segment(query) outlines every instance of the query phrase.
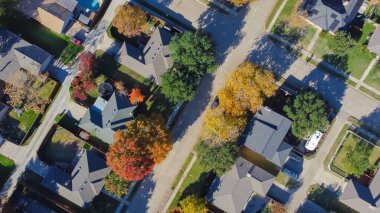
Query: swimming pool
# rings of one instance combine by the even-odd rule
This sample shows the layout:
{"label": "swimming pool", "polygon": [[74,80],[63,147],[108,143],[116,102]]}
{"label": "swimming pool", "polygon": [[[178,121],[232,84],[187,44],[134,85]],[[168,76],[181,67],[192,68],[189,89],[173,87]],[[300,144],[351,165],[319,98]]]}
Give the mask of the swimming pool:
{"label": "swimming pool", "polygon": [[78,4],[83,7],[87,9],[89,9],[93,12],[97,12],[99,10],[100,4],[98,0],[78,0]]}

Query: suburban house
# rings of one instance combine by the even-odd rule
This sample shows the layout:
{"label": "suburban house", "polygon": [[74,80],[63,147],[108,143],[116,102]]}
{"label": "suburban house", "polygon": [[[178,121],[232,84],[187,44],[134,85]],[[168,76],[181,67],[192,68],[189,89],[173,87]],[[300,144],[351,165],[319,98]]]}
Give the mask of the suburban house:
{"label": "suburban house", "polygon": [[368,186],[364,185],[355,179],[351,179],[344,189],[342,194],[339,198],[340,202],[341,202],[353,209],[359,212],[380,212],[380,172],[379,169]]}
{"label": "suburban house", "polygon": [[12,33],[4,29],[0,29],[0,39],[2,42],[0,49],[0,79],[7,83],[12,84],[16,86],[23,82],[28,78],[26,72],[28,72],[33,76],[37,76],[47,69],[52,59],[54,57],[42,49],[34,45],[29,43]]}
{"label": "suburban house", "polygon": [[239,142],[242,145],[250,151],[263,157],[268,161],[276,166],[280,168],[285,164],[289,157],[289,155],[293,147],[283,141],[289,130],[291,126],[292,122],[287,118],[273,111],[269,107],[264,107],[257,111],[252,120],[249,122],[242,135]]}
{"label": "suburban house", "polygon": [[363,0],[305,0],[301,7],[301,11],[306,16],[306,20],[315,26],[329,32],[334,33],[340,29],[344,29],[345,27],[349,26],[356,16],[361,7],[363,3]]}
{"label": "suburban house", "polygon": [[375,31],[371,37],[371,38],[367,46],[368,50],[373,53],[375,53],[379,58],[380,56],[380,27],[378,26],[377,26]]}
{"label": "suburban house", "polygon": [[161,83],[160,76],[168,70],[174,65],[170,56],[171,52],[169,48],[169,44],[173,35],[167,30],[163,28],[157,28],[153,33],[146,46],[142,48],[137,48],[130,44],[125,41],[116,56],[116,60],[121,64],[135,71],[145,77],[159,84]]}
{"label": "suburban house", "polygon": [[42,182],[42,185],[79,206],[84,207],[89,203],[100,193],[103,188],[104,184],[103,178],[107,177],[111,170],[106,164],[105,160],[90,151],[83,150],[74,158],[73,162],[77,162],[71,173],[67,173],[61,169],[54,166],[50,166],[48,173]]}
{"label": "suburban house", "polygon": [[252,212],[258,212],[265,208],[270,199],[266,196],[273,184],[275,177],[271,174],[248,161],[243,158],[239,157],[230,171],[220,177],[217,177],[211,185],[207,197],[208,202],[217,208],[225,212],[231,213]]}
{"label": "suburban house", "polygon": [[137,105],[132,105],[127,97],[116,92],[114,92],[111,96],[108,101],[102,98],[103,97],[98,97],[93,106],[89,107],[83,118],[80,120],[79,127],[84,130],[105,142],[109,144],[114,142],[113,136],[117,130],[126,128],[125,124],[129,121],[133,120],[133,115],[135,108],[136,110]]}

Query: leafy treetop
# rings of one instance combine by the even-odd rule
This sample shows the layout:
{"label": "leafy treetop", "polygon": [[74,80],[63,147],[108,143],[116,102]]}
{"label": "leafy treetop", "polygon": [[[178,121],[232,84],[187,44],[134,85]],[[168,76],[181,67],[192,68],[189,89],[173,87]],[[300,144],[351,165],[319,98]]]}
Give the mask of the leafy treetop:
{"label": "leafy treetop", "polygon": [[189,196],[188,196],[180,202],[180,204],[181,208],[184,213],[206,213],[207,211],[207,206],[206,208],[207,202],[205,199],[200,198],[195,195],[191,195]]}
{"label": "leafy treetop", "polygon": [[142,27],[147,21],[147,17],[145,12],[141,9],[138,7],[130,5],[124,5],[119,8],[117,13],[113,21],[113,25],[116,29],[117,27],[118,32],[129,38],[141,35]]}

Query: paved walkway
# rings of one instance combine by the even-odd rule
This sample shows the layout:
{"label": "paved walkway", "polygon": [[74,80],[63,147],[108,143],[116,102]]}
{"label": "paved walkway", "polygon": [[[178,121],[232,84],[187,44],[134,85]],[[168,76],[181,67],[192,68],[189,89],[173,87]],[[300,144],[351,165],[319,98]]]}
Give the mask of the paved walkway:
{"label": "paved walkway", "polygon": [[194,155],[180,179],[175,188],[172,192],[170,197],[163,209],[163,212],[167,212],[167,211],[169,208],[176,195],[181,187],[189,172],[193,165],[197,159],[197,157],[198,156]]}
{"label": "paved walkway", "polygon": [[316,33],[314,34],[313,38],[309,44],[307,48],[307,52],[308,51],[310,52],[314,46],[319,37],[319,36],[322,31],[322,29],[320,28],[318,28]]}
{"label": "paved walkway", "polygon": [[1,145],[0,143],[0,154],[5,156],[13,160],[16,164],[20,162],[23,158],[25,153],[26,147],[27,146],[20,146],[15,144],[9,141],[5,140],[4,141]]}
{"label": "paved walkway", "polygon": [[[276,22],[276,21],[281,13],[287,2],[287,0],[284,0],[276,12],[276,13],[267,29],[267,32],[270,32],[271,31],[273,27]],[[275,9],[274,7],[273,9],[271,10]],[[275,5],[273,5],[274,6],[275,8]]]}
{"label": "paved walkway", "polygon": [[360,87],[363,83],[365,79],[373,68],[378,62],[379,60],[379,56],[378,56],[374,59],[373,59],[369,65],[360,79],[357,84],[355,88],[357,89],[361,88]]}

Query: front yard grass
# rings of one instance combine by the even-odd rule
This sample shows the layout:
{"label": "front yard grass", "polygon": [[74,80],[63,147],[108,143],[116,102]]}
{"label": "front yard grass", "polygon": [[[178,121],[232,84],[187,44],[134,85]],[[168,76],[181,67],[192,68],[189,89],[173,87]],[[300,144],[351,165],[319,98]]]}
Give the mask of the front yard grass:
{"label": "front yard grass", "polygon": [[60,56],[59,60],[64,64],[69,66],[73,65],[75,61],[74,61],[76,57],[79,53],[83,51],[84,47],[83,46],[79,46],[70,41],[69,43],[68,41],[68,46],[64,49]]}
{"label": "front yard grass", "polygon": [[320,186],[319,184],[314,184],[310,186],[308,190],[308,194],[307,198],[323,208],[328,211],[345,213],[352,212],[352,210],[339,201],[336,193],[329,190]]}
{"label": "front yard grass", "polygon": [[380,91],[380,63],[376,64],[365,79],[364,82],[375,89],[376,89]]}
{"label": "front yard grass", "polygon": [[335,66],[343,71],[347,72],[349,74],[358,79],[362,76],[364,72],[370,63],[375,57],[367,51],[364,44],[368,35],[375,30],[374,25],[370,23],[366,23],[363,28],[362,34],[358,36],[356,45],[352,49],[347,50],[346,55],[337,55],[333,50],[329,48],[329,43],[334,42],[335,38],[332,34],[326,32],[322,32],[314,46],[312,51],[314,54],[328,63]]}
{"label": "front yard grass", "polygon": [[375,165],[377,161],[380,157],[380,149],[372,144],[368,142],[356,135],[352,133],[348,133],[348,134],[345,139],[334,159],[332,163],[333,165],[348,175],[349,175],[349,169],[345,166],[347,166],[344,162],[344,161],[350,153],[347,152],[347,147],[351,147],[360,146],[361,143],[368,144],[371,150],[371,154],[368,157],[370,165]]}
{"label": "front yard grass", "polygon": [[49,140],[43,148],[43,155],[48,162],[54,163],[61,162],[70,163],[73,159],[77,153],[77,151],[83,147],[85,143],[74,135],[65,129],[57,125],[57,128]]}
{"label": "front yard grass", "polygon": [[169,212],[174,209],[179,205],[180,200],[190,195],[194,194],[199,196],[200,197],[204,197],[207,193],[209,189],[209,186],[214,178],[214,174],[209,170],[204,167],[204,166],[200,164],[200,160],[198,158],[193,165],[183,183],[179,189],[171,204],[169,208]]}
{"label": "front yard grass", "polygon": [[33,83],[32,87],[37,90],[39,94],[43,99],[48,100],[51,98],[52,93],[57,85],[57,82],[47,77],[46,82],[36,81]]}
{"label": "front yard grass", "polygon": [[[301,0],[288,0],[275,23],[271,31],[291,43],[297,44],[302,46],[305,50],[309,44],[318,30],[309,24],[302,18],[296,14],[298,5],[301,3]],[[285,26],[282,33],[278,33],[281,32],[277,30],[281,22],[288,22],[288,25]],[[272,12],[271,16],[268,19],[269,23],[265,23],[269,26],[271,20],[276,12]],[[282,1],[279,0],[275,6],[275,9],[281,5]],[[296,20],[297,24],[293,24],[293,20]],[[291,33],[296,31],[300,31],[297,33]]]}
{"label": "front yard grass", "polygon": [[284,1],[285,0],[277,0],[277,1],[271,13],[268,17],[266,21],[266,23],[265,28],[267,29],[272,21],[274,17],[281,5]]}
{"label": "front yard grass", "polygon": [[8,158],[7,157],[0,154],[0,189],[2,188],[8,178],[9,174],[12,172],[15,166],[15,165],[14,161]]}
{"label": "front yard grass", "polygon": [[288,188],[292,188],[296,186],[298,183],[297,181],[287,175],[282,172],[281,172],[276,176],[275,181]]}
{"label": "front yard grass", "polygon": [[373,98],[378,101],[380,101],[380,95],[379,95],[372,91],[366,88],[367,87],[360,86],[359,90]]}
{"label": "front yard grass", "polygon": [[19,143],[21,142],[21,141],[31,128],[36,119],[37,119],[38,115],[37,113],[31,110],[23,111],[19,117],[15,110],[12,110],[8,115],[2,122],[3,127],[7,133],[7,138],[12,141]]}

